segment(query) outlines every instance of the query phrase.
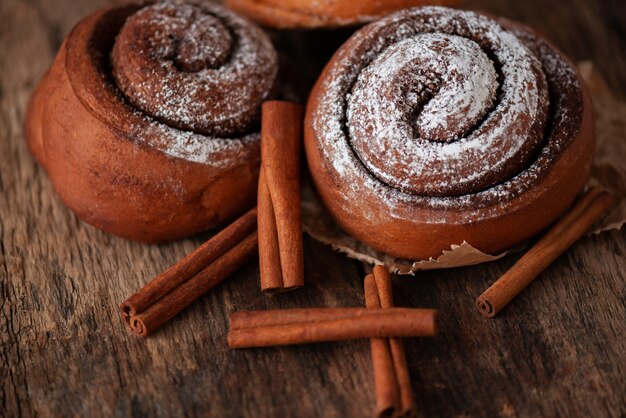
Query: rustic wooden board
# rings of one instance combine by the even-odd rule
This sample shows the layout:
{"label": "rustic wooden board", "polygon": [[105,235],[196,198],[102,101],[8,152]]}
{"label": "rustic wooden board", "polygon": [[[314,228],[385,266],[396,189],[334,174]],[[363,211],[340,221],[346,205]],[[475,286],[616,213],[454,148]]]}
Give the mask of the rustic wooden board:
{"label": "rustic wooden board", "polygon": [[[59,202],[47,177],[29,155],[22,135],[22,119],[30,92],[51,61],[63,37],[81,16],[106,3],[101,0],[80,1],[3,0],[0,10],[0,416],[213,416],[342,417],[371,415],[374,402],[368,343],[363,341],[268,349],[231,351],[226,348],[226,315],[233,310],[317,306],[358,306],[362,304],[362,277],[367,268],[309,239],[305,239],[307,288],[293,293],[265,297],[258,292],[258,266],[253,263],[193,305],[152,337],[141,341],[128,334],[117,314],[117,304],[156,274],[194,248],[205,236],[161,246],[141,245],[110,236],[81,222]],[[513,263],[516,255],[488,265],[393,278],[399,305],[440,308],[440,335],[433,339],[411,339],[406,345],[416,398],[421,416],[523,417],[534,416],[625,416],[626,407],[626,230],[582,239],[494,320],[483,319],[474,308],[473,299]],[[544,32],[574,59],[591,58],[617,93],[626,99],[626,6],[624,2],[546,1],[507,2],[480,0],[467,5],[530,23]]]}

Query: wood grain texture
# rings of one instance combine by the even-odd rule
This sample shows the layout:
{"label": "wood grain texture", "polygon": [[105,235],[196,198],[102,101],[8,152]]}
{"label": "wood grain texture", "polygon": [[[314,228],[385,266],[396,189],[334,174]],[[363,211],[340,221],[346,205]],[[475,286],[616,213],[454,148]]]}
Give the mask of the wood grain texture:
{"label": "wood grain texture", "polygon": [[[259,292],[258,265],[254,262],[206,295],[150,338],[142,340],[130,336],[118,315],[117,304],[204,240],[205,236],[161,246],[136,244],[105,234],[81,222],[59,202],[47,177],[29,155],[22,133],[23,114],[30,92],[49,65],[61,40],[81,16],[106,3],[101,0],[80,1],[4,0],[0,3],[0,310],[0,417],[79,416],[352,417],[371,416],[375,404],[368,340],[294,347],[230,351],[226,347],[227,313],[239,309],[363,306],[362,278],[368,268],[305,238],[306,287],[295,292],[268,296]],[[438,337],[406,340],[405,347],[420,416],[483,417],[618,417],[626,415],[626,230],[583,239],[545,271],[538,279],[492,321],[482,318],[473,305],[474,298],[513,264],[517,255],[487,265],[394,278],[396,305],[441,309]],[[520,20],[540,29],[575,60],[591,57],[616,93],[626,99],[626,7],[624,1],[514,1],[478,0],[466,5]]]}

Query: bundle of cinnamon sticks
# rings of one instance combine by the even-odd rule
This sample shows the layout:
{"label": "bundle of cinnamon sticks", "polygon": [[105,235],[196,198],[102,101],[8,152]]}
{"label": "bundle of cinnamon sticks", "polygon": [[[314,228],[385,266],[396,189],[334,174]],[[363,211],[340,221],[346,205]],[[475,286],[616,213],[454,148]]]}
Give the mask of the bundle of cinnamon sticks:
{"label": "bundle of cinnamon sticks", "polygon": [[[415,406],[412,393],[410,378],[403,342],[400,338],[394,337],[386,339],[371,338],[371,348],[372,362],[374,371],[378,416],[398,416],[407,418],[415,415]],[[388,270],[382,266],[375,266],[372,274],[366,276],[364,285],[365,289],[365,303],[368,308],[375,308],[390,309],[394,306],[391,280]]]}
{"label": "bundle of cinnamon sticks", "polygon": [[304,284],[304,270],[300,200],[301,186],[300,160],[302,137],[303,107],[293,103],[281,101],[266,101],[262,107],[261,152],[261,168],[259,176],[258,195],[259,258],[261,290],[266,291],[281,291],[294,289]]}
{"label": "bundle of cinnamon sticks", "polygon": [[256,225],[257,209],[253,208],[241,217],[184,258],[155,278],[120,305],[121,315],[133,333],[143,337],[149,335],[201,296],[232,274],[241,266],[253,258],[257,248],[257,236]]}
{"label": "bundle of cinnamon sticks", "polygon": [[255,311],[241,311],[231,314],[228,344],[232,349],[302,344],[363,338],[370,338],[371,352],[376,394],[376,417],[412,417],[415,413],[415,409],[406,357],[401,337],[434,336],[436,332],[436,321],[437,311],[430,309],[394,308],[390,275],[384,266],[376,266],[372,274],[365,277],[364,286],[366,308],[322,308]]}

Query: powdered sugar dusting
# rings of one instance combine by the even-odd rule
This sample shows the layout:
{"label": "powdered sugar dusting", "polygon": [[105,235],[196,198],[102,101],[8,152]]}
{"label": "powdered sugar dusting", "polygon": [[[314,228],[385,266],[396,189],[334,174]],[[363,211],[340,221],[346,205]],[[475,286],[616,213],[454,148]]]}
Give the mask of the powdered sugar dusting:
{"label": "powdered sugar dusting", "polygon": [[227,167],[239,164],[249,159],[252,153],[259,154],[260,133],[256,132],[244,135],[240,138],[207,138],[206,136],[189,131],[178,130],[154,120],[150,120],[149,124],[136,127],[137,138],[141,138],[146,143],[172,157],[179,158],[189,161],[216,167]]}
{"label": "powdered sugar dusting", "polygon": [[[347,200],[362,199],[364,195],[377,199],[391,211],[385,215],[403,217],[402,208],[413,206],[433,209],[433,223],[447,223],[446,209],[463,209],[468,222],[495,215],[512,199],[529,188],[549,170],[550,164],[578,132],[582,110],[580,86],[571,65],[559,54],[532,34],[524,37],[506,30],[495,21],[475,13],[436,7],[427,7],[403,11],[368,26],[356,33],[338,53],[321,84],[321,94],[311,119],[322,157]],[[421,67],[413,63],[429,53],[422,41],[451,41],[454,37],[469,38],[481,47],[500,72],[500,93],[492,106],[493,79],[487,64],[479,57],[477,62],[449,59],[444,71],[459,71],[465,74],[480,71],[489,83],[476,86],[470,101],[467,94],[444,96],[430,108],[421,109],[423,117],[411,119],[401,105],[427,91],[433,79],[438,83],[442,75],[435,68],[412,72],[409,82],[412,91],[400,90],[381,98],[380,91],[386,79],[391,85],[395,72]],[[434,170],[439,180],[433,195],[423,190],[424,180]],[[467,120],[472,125],[466,137],[457,138]],[[468,113],[470,118],[458,121],[459,113]],[[458,44],[453,49],[473,48],[453,40]],[[359,214],[375,221],[378,214]],[[368,71],[381,76],[368,78]],[[493,176],[500,167],[502,176]],[[443,57],[431,56],[435,63]],[[548,120],[548,95],[551,101]]]}
{"label": "powdered sugar dusting", "polygon": [[[419,34],[391,45],[370,63],[360,74],[348,98],[347,121],[352,146],[368,169],[381,180],[397,188],[418,194],[451,196],[478,191],[504,180],[521,170],[540,145],[542,129],[530,129],[534,121],[545,121],[547,110],[547,88],[537,60],[519,40],[494,23],[487,33],[480,34],[501,65],[502,79],[502,93],[496,106],[492,108],[498,85],[494,64],[474,40],[443,33]],[[432,30],[443,30],[446,26],[432,25]],[[406,92],[417,98],[413,104]]]}
{"label": "powdered sugar dusting", "polygon": [[125,100],[132,105],[133,118],[125,127],[132,137],[171,156],[213,166],[226,167],[248,159],[250,153],[258,153],[259,134],[258,125],[261,102],[267,98],[274,84],[277,71],[277,56],[270,40],[260,29],[220,6],[207,3],[192,3],[180,1],[164,1],[141,9],[127,19],[117,38],[111,55],[113,74]]}

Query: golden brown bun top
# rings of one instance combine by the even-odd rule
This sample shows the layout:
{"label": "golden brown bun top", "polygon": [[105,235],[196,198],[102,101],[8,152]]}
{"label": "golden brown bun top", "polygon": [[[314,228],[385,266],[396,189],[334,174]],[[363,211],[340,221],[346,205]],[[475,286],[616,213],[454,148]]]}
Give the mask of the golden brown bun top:
{"label": "golden brown bun top", "polygon": [[373,21],[395,11],[416,6],[429,5],[444,5],[453,6],[460,3],[460,0],[318,0],[314,1],[308,0],[226,0],[226,5],[230,8],[262,25],[281,29],[296,28],[332,28],[357,25]]}

